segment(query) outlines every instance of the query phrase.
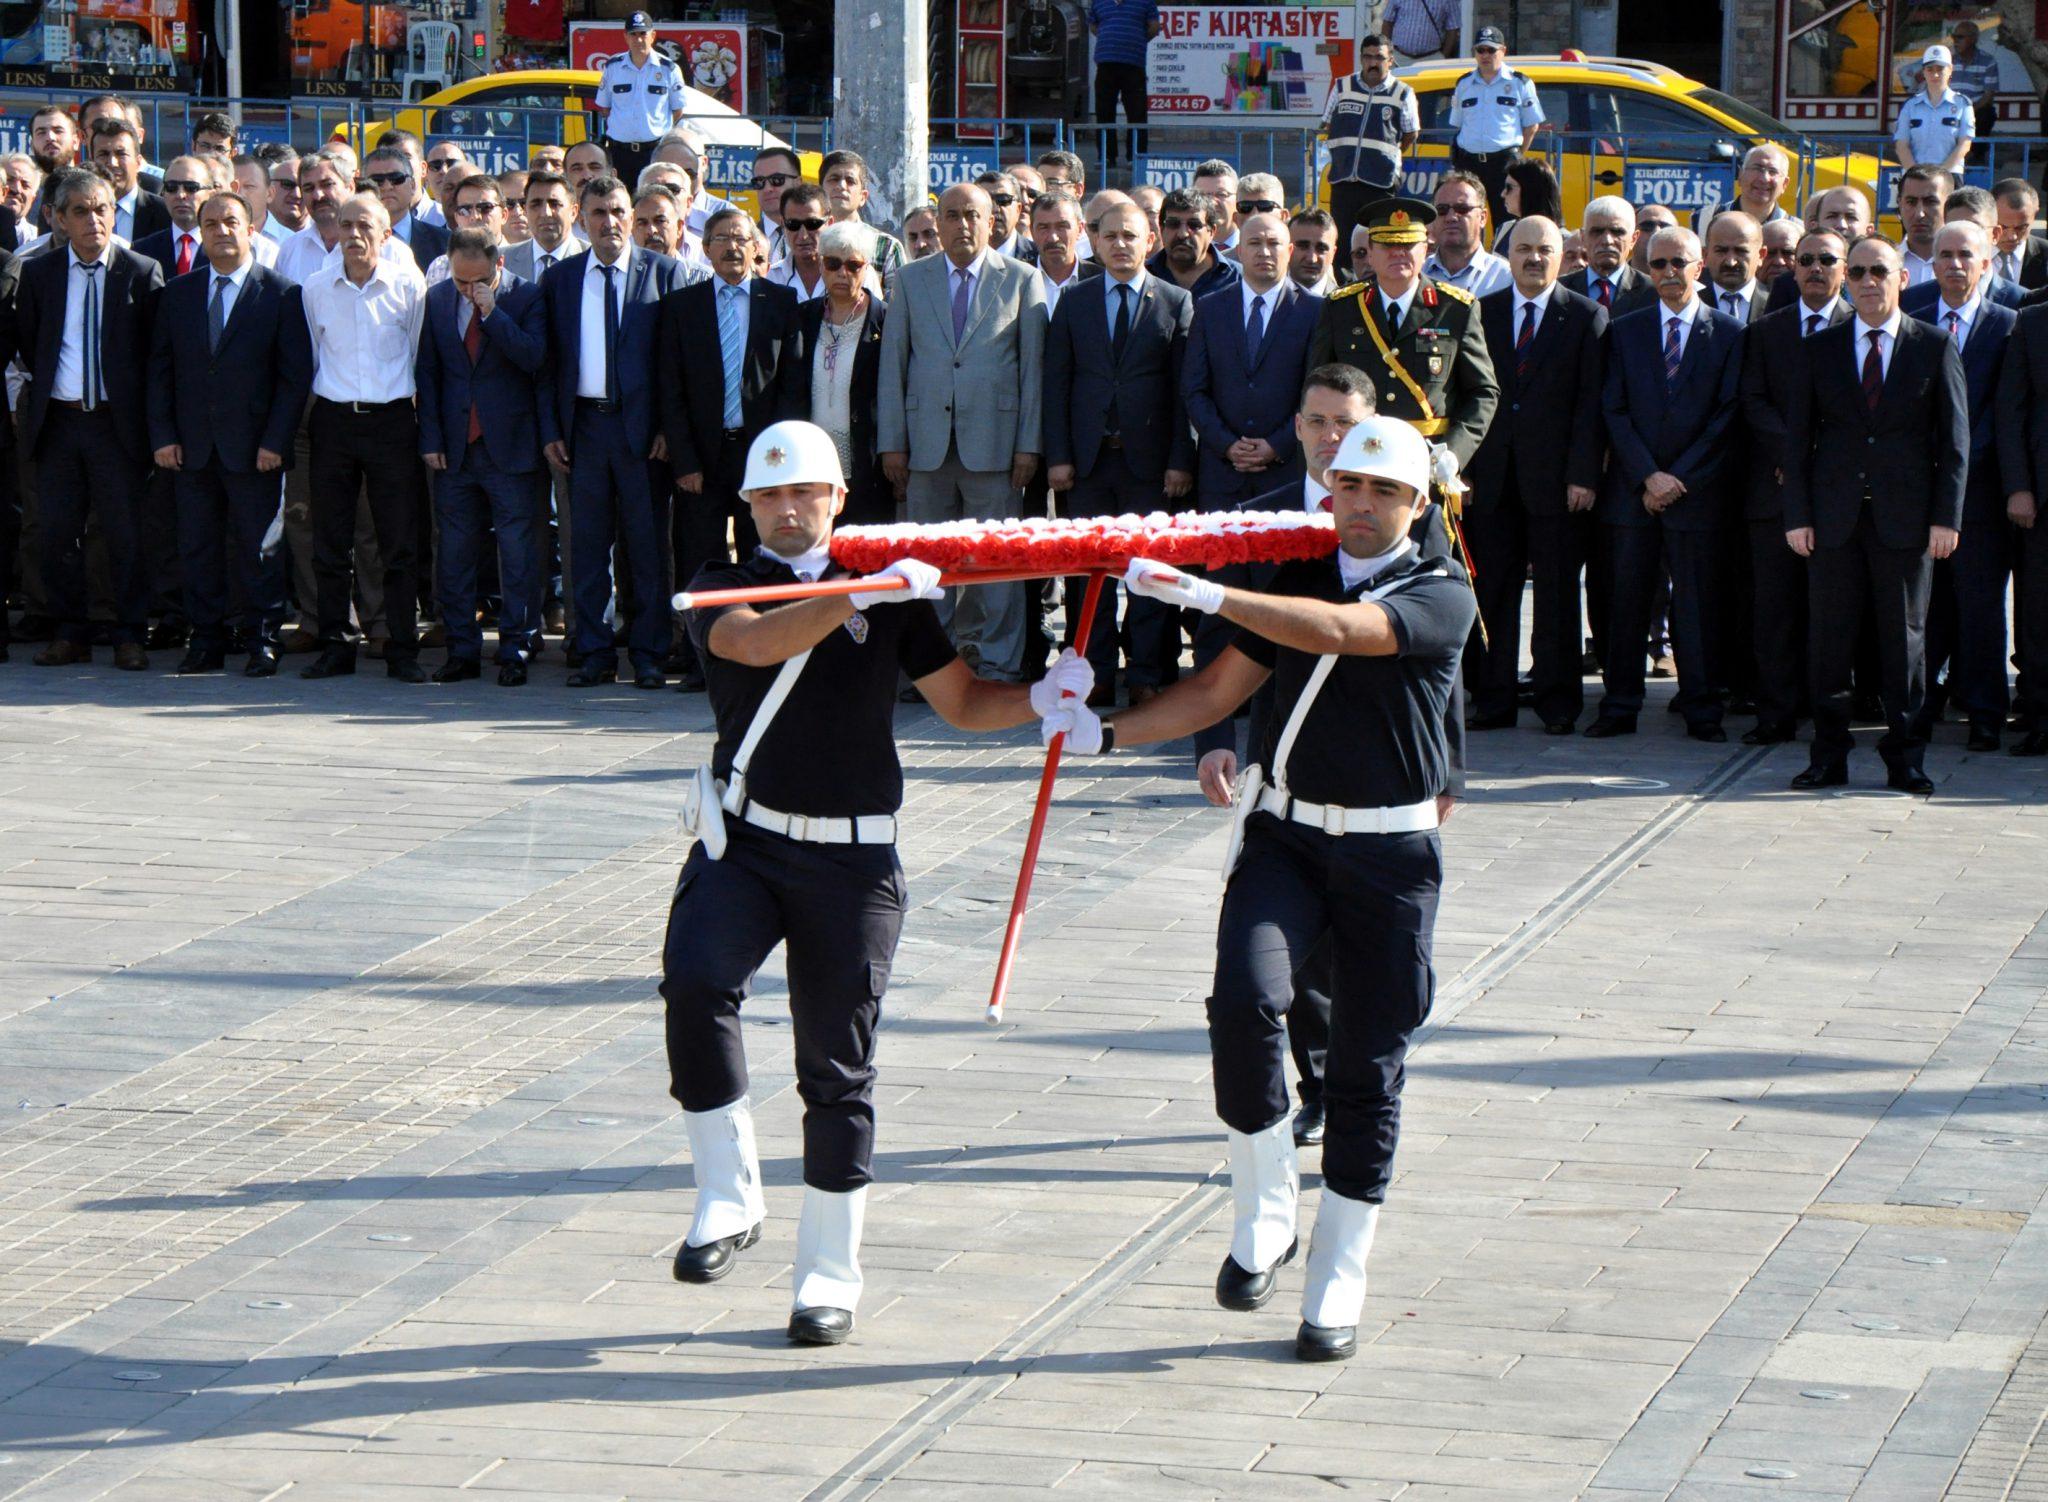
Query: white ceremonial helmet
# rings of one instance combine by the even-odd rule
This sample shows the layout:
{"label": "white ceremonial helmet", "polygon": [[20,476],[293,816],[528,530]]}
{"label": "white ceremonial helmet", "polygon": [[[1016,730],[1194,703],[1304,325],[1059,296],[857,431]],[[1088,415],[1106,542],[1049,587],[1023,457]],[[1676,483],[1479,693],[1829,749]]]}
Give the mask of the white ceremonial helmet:
{"label": "white ceremonial helmet", "polygon": [[741,488],[743,494],[759,489],[790,484],[824,483],[844,490],[845,480],[836,447],[828,432],[807,421],[787,420],[776,422],[763,430],[750,447]]}
{"label": "white ceremonial helmet", "polygon": [[1341,473],[1392,479],[1412,487],[1420,500],[1427,498],[1432,473],[1429,443],[1408,422],[1395,418],[1377,415],[1366,418],[1346,434],[1338,451],[1327,467],[1329,475]]}

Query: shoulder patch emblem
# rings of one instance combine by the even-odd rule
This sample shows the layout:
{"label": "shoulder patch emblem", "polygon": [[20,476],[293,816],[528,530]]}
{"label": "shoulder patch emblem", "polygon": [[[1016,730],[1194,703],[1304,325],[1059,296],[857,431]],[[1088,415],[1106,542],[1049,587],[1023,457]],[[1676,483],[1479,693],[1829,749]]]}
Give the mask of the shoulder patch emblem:
{"label": "shoulder patch emblem", "polygon": [[1434,282],[1433,285],[1444,294],[1468,305],[1476,305],[1477,299],[1469,292],[1446,282]]}
{"label": "shoulder patch emblem", "polygon": [[1331,293],[1328,300],[1333,302],[1348,298],[1359,297],[1371,290],[1370,284],[1362,282],[1353,282],[1337,289]]}
{"label": "shoulder patch emblem", "polygon": [[855,611],[845,623],[845,628],[856,644],[863,644],[869,635],[869,623],[864,612]]}

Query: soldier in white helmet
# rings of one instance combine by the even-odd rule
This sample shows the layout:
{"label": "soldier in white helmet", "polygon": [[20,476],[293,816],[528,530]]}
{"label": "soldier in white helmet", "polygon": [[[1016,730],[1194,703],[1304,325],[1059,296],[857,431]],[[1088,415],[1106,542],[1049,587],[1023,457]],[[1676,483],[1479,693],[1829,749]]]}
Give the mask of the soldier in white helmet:
{"label": "soldier in white helmet", "polygon": [[1449,733],[1460,654],[1476,617],[1473,595],[1457,562],[1422,557],[1408,533],[1432,477],[1428,443],[1407,421],[1369,416],[1349,432],[1326,472],[1339,545],[1334,556],[1283,566],[1266,592],[1234,589],[1144,560],[1133,561],[1124,581],[1132,591],[1221,616],[1239,628],[1233,642],[1204,668],[1143,705],[1101,720],[1083,705],[1057,705],[1042,723],[1046,736],[1065,730],[1070,753],[1183,737],[1230,714],[1272,674],[1276,700],[1241,782],[1208,1011],[1217,1112],[1227,1127],[1235,1225],[1215,1291],[1224,1308],[1255,1309],[1273,1297],[1279,1268],[1296,1256],[1298,1173],[1284,1069],[1285,1021],[1298,968],[1327,933],[1335,982],[1324,1085],[1323,1194],[1309,1252],[1297,1352],[1303,1360],[1342,1360],[1352,1354],[1366,1286],[1365,1263],[1393,1170],[1406,1044],[1431,1007],[1433,930],[1443,871],[1438,829],[1461,790]]}
{"label": "soldier in white helmet", "polygon": [[[941,597],[938,569],[908,560],[881,571],[893,588],[766,606],[692,608],[687,623],[703,664],[718,732],[712,765],[699,771],[684,817],[699,839],[684,864],[673,901],[662,966],[672,1093],[683,1107],[697,1181],[696,1216],[675,1258],[675,1277],[688,1283],[719,1280],[762,1235],[764,1209],[738,1012],[760,965],[779,942],[786,944],[797,1090],[804,1106],[803,1206],[797,1231],[791,1340],[834,1345],[849,1337],[862,1282],[858,1253],[874,1141],[875,1028],[907,901],[895,844],[903,781],[892,732],[900,669],[944,719],[964,730],[995,730],[1026,723],[1065,691],[1087,697],[1093,673],[1069,652],[1043,682],[1029,687],[977,680],[955,653],[931,603]],[[813,423],[785,420],[763,430],[750,447],[742,488],[762,545],[750,559],[704,567],[689,587],[701,591],[848,576],[830,560],[829,538],[848,494],[833,439]]]}

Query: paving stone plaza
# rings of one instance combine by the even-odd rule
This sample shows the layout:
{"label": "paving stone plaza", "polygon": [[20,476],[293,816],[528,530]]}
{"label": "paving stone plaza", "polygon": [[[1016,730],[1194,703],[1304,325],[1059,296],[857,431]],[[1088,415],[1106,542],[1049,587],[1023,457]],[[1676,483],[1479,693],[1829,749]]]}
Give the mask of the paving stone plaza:
{"label": "paving stone plaza", "polygon": [[1210,1293],[1231,1218],[1203,1024],[1227,819],[1198,798],[1187,748],[1071,766],[1061,783],[1006,1023],[981,1017],[1041,757],[1025,732],[972,740],[904,709],[910,914],[882,1032],[878,1184],[868,1209],[859,1331],[841,1348],[785,1342],[800,1149],[785,990],[773,960],[747,1022],[770,1217],[764,1240],[725,1282],[681,1286],[668,1265],[690,1215],[691,1167],[667,1079],[655,970],[677,863],[679,775],[709,752],[702,697],[561,689],[553,661],[529,689],[395,688],[378,675],[319,683],[7,669],[0,686],[0,1496],[71,1502],[397,1502],[461,1496],[762,1502],[941,1499],[1833,1499],[2048,1499],[2048,938],[2048,765],[1935,745],[1931,801],[1889,795],[1867,750],[1836,797],[1785,792],[1805,749],[1701,745],[1656,713],[1634,741],[1475,736],[1472,801],[1449,825],[1437,1008],[1411,1061],[1399,1177],[1378,1235],[1358,1356],[1344,1365],[1295,1362],[1300,1265],[1262,1312],[1228,1314]]}

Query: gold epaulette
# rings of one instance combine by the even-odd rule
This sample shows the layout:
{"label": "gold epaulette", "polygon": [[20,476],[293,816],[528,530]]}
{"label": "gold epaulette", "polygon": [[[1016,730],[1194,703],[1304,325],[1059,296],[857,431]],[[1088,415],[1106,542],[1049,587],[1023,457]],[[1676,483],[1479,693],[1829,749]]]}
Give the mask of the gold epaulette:
{"label": "gold epaulette", "polygon": [[1477,300],[1471,293],[1449,283],[1440,281],[1432,281],[1431,285],[1444,294],[1452,297],[1469,305],[1476,306]]}
{"label": "gold epaulette", "polygon": [[1333,302],[1340,299],[1361,296],[1370,290],[1371,284],[1360,281],[1351,283],[1338,288],[1330,294],[1328,300]]}

